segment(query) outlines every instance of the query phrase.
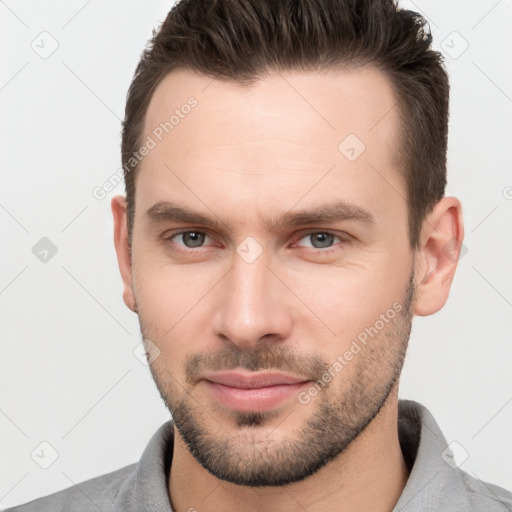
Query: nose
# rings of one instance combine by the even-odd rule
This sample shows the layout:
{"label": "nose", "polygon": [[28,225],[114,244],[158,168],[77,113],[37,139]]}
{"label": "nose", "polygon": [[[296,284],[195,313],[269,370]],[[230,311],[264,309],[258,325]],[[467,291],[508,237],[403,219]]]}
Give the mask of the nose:
{"label": "nose", "polygon": [[276,272],[268,268],[268,260],[262,255],[255,262],[249,263],[234,253],[232,268],[222,281],[222,290],[218,298],[219,303],[214,318],[213,327],[216,335],[224,340],[228,340],[242,348],[253,348],[262,341],[280,342],[288,338],[292,328],[292,312],[289,304],[290,294],[283,282],[276,276]]}

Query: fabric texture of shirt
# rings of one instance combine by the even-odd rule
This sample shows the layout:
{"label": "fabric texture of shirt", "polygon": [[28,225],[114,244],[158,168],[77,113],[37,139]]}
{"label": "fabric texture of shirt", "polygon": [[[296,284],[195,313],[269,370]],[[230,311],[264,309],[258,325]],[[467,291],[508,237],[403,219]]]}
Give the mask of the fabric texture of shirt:
{"label": "fabric texture of shirt", "polygon": [[[457,467],[447,443],[431,413],[422,405],[412,400],[399,400],[398,432],[401,449],[410,471],[410,476],[393,512],[495,512],[512,511],[512,493],[498,486],[479,480]],[[168,491],[168,478],[172,459],[174,430],[171,421],[167,421],[154,434],[144,451],[139,462],[19,506],[4,511],[6,512],[172,512]]]}

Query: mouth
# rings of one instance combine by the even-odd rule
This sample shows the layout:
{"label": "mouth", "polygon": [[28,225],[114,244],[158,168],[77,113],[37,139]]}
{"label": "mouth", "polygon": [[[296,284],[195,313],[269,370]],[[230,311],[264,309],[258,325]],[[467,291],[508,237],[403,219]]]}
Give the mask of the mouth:
{"label": "mouth", "polygon": [[254,372],[229,371],[218,373],[214,373],[203,376],[202,380],[212,398],[227,408],[243,412],[263,412],[273,409],[296,396],[302,389],[311,384],[310,380],[288,374],[271,372]]}

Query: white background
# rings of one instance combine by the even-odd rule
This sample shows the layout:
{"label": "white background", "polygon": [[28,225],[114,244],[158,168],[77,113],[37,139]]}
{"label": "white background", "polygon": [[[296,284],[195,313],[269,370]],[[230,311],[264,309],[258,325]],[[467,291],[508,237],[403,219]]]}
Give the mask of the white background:
{"label": "white background", "polygon": [[[110,197],[124,191],[121,184],[105,200],[96,200],[91,193],[120,167],[120,132],[127,89],[145,43],[171,6],[168,2],[72,1],[35,2],[7,0],[0,2],[1,75],[0,80],[1,122],[1,151],[0,396],[0,508],[20,504],[137,461],[152,434],[169,417],[148,371],[132,354],[140,339],[137,317],[125,307],[121,297],[122,288],[113,246]],[[461,467],[476,477],[512,489],[512,274],[509,267],[512,260],[512,71],[511,0],[481,0],[469,2],[421,0],[402,4],[427,16],[438,48],[443,48],[451,81],[451,106],[448,195],[457,195],[464,204],[467,254],[461,259],[447,306],[433,317],[416,318],[399,395],[422,402],[433,414],[449,442],[456,441],[470,454]],[[40,469],[30,454],[45,440],[58,452],[58,459],[47,469]],[[58,253],[45,264],[35,257],[31,248],[44,236],[57,245]],[[46,50],[53,44],[43,30],[59,43],[56,51],[45,60],[32,49],[44,36]]]}

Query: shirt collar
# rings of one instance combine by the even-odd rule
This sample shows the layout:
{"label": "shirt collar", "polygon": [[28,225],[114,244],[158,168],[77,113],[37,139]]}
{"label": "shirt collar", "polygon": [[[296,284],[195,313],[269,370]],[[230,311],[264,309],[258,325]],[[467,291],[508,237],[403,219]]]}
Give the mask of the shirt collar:
{"label": "shirt collar", "polygon": [[407,483],[395,507],[392,512],[409,512],[421,510],[474,510],[469,500],[462,477],[462,472],[455,463],[452,453],[444,436],[432,415],[423,405],[411,400],[399,400],[398,428],[400,444],[406,461],[411,461],[412,465]]}
{"label": "shirt collar", "polygon": [[145,510],[155,512],[172,512],[168,491],[168,477],[172,459],[174,430],[172,421],[168,421],[160,427],[150,440],[133,472],[122,485],[112,507],[110,512],[139,512]]}

